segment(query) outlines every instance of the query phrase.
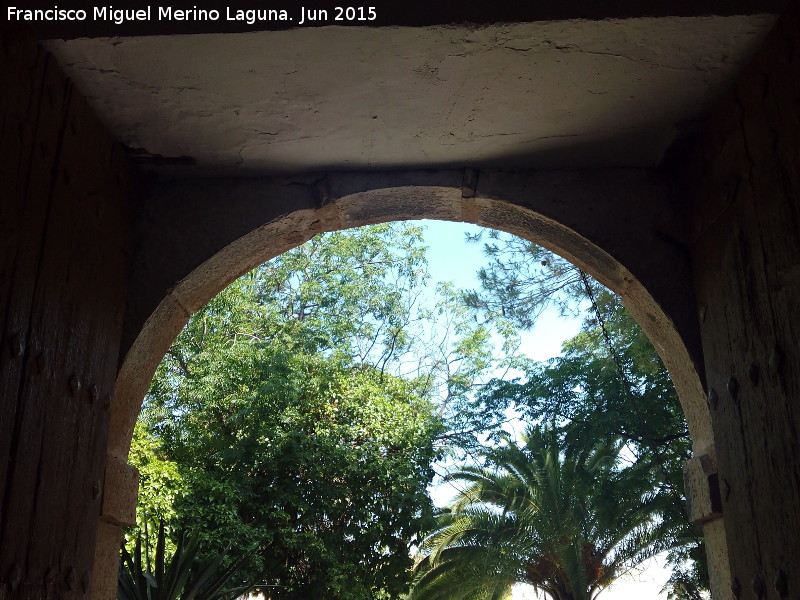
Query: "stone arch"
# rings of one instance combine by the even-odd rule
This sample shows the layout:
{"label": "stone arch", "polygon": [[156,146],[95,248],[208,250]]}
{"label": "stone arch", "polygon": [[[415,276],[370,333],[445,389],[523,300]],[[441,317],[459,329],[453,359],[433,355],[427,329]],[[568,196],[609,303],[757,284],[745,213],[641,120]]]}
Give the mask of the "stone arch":
{"label": "stone arch", "polygon": [[[262,179],[222,179],[182,180],[153,184],[147,191],[148,204],[127,316],[128,339],[115,387],[108,441],[109,464],[123,475],[106,477],[103,518],[116,525],[132,519],[135,504],[136,478],[124,469],[133,429],[144,395],[160,360],[190,317],[232,281],[258,265],[321,233],[389,221],[424,218],[472,223],[518,235],[560,254],[617,293],[654,343],[673,379],[688,423],[695,456],[713,452],[711,422],[703,388],[701,355],[688,254],[680,240],[682,221],[676,189],[656,171],[618,169],[591,171],[529,172],[479,172],[463,170],[368,173],[333,173],[288,180]],[[99,545],[96,566],[111,560],[109,544]]]}
{"label": "stone arch", "polygon": [[[654,343],[676,385],[689,426],[696,454],[712,444],[709,412],[706,404],[690,271],[685,250],[669,234],[681,228],[681,215],[674,210],[675,190],[654,172],[635,170],[599,170],[595,172],[492,172],[480,174],[479,189],[465,187],[477,171],[428,171],[367,174],[340,173],[288,183],[271,180],[203,180],[156,186],[149,194],[175,209],[171,201],[186,195],[195,199],[202,194],[219,204],[239,200],[250,204],[294,186],[307,193],[268,201],[281,207],[266,221],[257,223],[258,215],[250,215],[249,231],[224,243],[225,235],[219,238],[216,252],[203,247],[190,254],[195,264],[164,293],[143,320],[122,361],[113,400],[108,454],[120,458],[126,456],[133,424],[154,369],[191,314],[198,310],[233,280],[262,263],[321,233],[388,221],[425,218],[470,223],[508,232],[535,242],[563,256],[618,293]],[[208,231],[197,222],[195,229],[180,231],[176,220],[157,235],[185,248]],[[222,230],[225,226],[216,215],[208,216]],[[227,216],[242,217],[231,204]]]}

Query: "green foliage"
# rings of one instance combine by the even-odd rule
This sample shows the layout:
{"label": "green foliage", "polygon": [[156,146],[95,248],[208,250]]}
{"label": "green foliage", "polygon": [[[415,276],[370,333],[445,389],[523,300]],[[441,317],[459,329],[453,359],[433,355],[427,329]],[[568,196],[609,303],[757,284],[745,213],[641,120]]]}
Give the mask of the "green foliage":
{"label": "green foliage", "polygon": [[448,511],[441,515],[438,528],[424,541],[424,556],[416,565],[417,576],[411,596],[413,600],[488,600],[508,597],[514,583],[529,583],[555,600],[589,600],[622,573],[663,549],[664,497],[645,491],[650,485],[649,473],[638,464],[626,464],[620,455],[624,445],[617,443],[586,444],[585,440],[563,439],[554,428],[533,428],[528,430],[522,447],[506,439],[506,445],[484,450],[481,466],[463,466],[448,477],[466,483]]}
{"label": "green foliage", "polygon": [[[440,286],[434,308],[423,306],[426,267],[419,229],[405,223],[321,235],[238,279],[192,318],[159,367],[144,407],[132,457],[144,475],[139,526],[163,517],[182,528],[201,523],[206,558],[217,555],[229,545],[257,548],[251,565],[241,573],[268,587],[274,599],[379,600],[398,597],[408,587],[409,546],[419,543],[418,532],[435,526],[427,492],[432,462],[447,452],[461,457],[481,452],[481,442],[497,433],[513,406],[533,422],[550,422],[559,443],[583,453],[593,452],[595,441],[623,451],[634,464],[641,488],[630,498],[659,504],[659,547],[673,547],[675,558],[696,543],[681,520],[680,471],[688,445],[681,413],[660,360],[612,296],[594,290],[615,351],[611,352],[597,324],[588,320],[581,334],[567,344],[565,356],[545,365],[533,365],[516,358],[516,326],[529,324],[542,302],[553,300],[565,311],[580,305],[581,274],[543,251],[515,256],[496,236],[493,265],[484,275],[486,290],[467,297],[490,318],[482,324],[452,286]],[[503,366],[524,369],[525,379],[487,384],[487,376]],[[492,330],[501,332],[502,352],[494,350]],[[527,260],[531,277],[520,278]],[[541,292],[538,299],[528,297],[531,290]]]}
{"label": "green foliage", "polygon": [[[157,546],[156,536],[161,523],[173,521],[174,515],[174,505],[184,491],[184,483],[181,477],[177,463],[167,458],[159,439],[150,433],[142,422],[137,422],[134,429],[129,456],[129,460],[139,471],[138,507],[136,517],[136,527],[126,535],[126,544],[132,552],[138,537],[148,534],[143,542],[148,555],[147,559],[154,560],[152,554]],[[167,552],[174,552],[175,548],[171,539],[166,538]]]}
{"label": "green foliage", "polygon": [[682,410],[666,370],[646,336],[615,296],[606,291],[597,295],[597,305],[610,342],[609,346],[601,328],[593,315],[587,319],[580,333],[564,344],[563,355],[547,362],[529,365],[522,380],[508,382],[496,381],[487,393],[487,402],[514,405],[529,419],[558,423],[589,439],[624,439],[640,460],[647,460],[659,467],[660,461],[667,468],[662,485],[678,490],[682,484],[682,464],[690,455],[691,447]]}
{"label": "green foliage", "polygon": [[[649,340],[615,296],[593,281],[584,281],[584,276],[574,267],[544,250],[521,240],[494,235],[486,248],[491,261],[489,269],[482,274],[483,291],[470,294],[468,300],[491,319],[502,311],[520,326],[530,326],[538,313],[548,302],[554,302],[564,312],[586,307],[586,318],[579,334],[564,344],[563,355],[543,363],[532,363],[524,367],[524,377],[514,381],[494,381],[480,397],[482,404],[497,413],[513,407],[528,421],[556,424],[562,437],[567,435],[592,442],[622,440],[635,463],[651,473],[651,491],[664,497],[670,506],[664,513],[664,546],[671,549],[669,556],[675,574],[671,588],[676,595],[679,589],[690,590],[689,598],[708,587],[702,539],[687,522],[684,511],[682,465],[691,455],[691,446],[684,416],[666,369]],[[592,304],[585,283],[590,285]]]}
{"label": "green foliage", "polygon": [[432,439],[440,428],[427,403],[413,396],[404,382],[369,369],[352,369],[324,356],[291,354],[282,349],[260,352],[260,366],[272,375],[254,374],[253,385],[232,395],[205,390],[203,407],[195,407],[191,414],[178,412],[179,400],[172,406],[177,416],[165,431],[165,441],[184,470],[189,492],[175,507],[182,518],[206,523],[214,545],[239,541],[259,543],[261,563],[270,576],[269,582],[285,587],[285,597],[295,590],[306,597],[368,597],[369,590],[402,585],[403,574],[408,565],[407,541],[428,524],[431,512],[425,489],[431,475]]}
{"label": "green foliage", "polygon": [[482,376],[493,367],[489,335],[458,302],[458,294],[446,289],[434,310],[421,310],[418,297],[426,274],[419,228],[397,223],[320,236],[262,266],[232,284],[192,318],[160,366],[143,409],[142,420],[179,472],[170,512],[154,497],[144,495],[143,513],[170,514],[176,524],[203,523],[203,538],[210,553],[233,543],[259,547],[249,574],[265,571],[272,597],[359,600],[398,596],[408,585],[409,549],[419,532],[432,526],[432,508],[425,489],[432,478],[431,463],[444,449],[462,439],[474,440],[478,424],[454,420]]}
{"label": "green foliage", "polygon": [[161,522],[155,535],[155,547],[152,553],[142,550],[143,545],[147,546],[150,537],[146,526],[136,539],[132,554],[123,546],[118,583],[118,600],[234,600],[249,590],[252,586],[235,583],[236,574],[249,558],[246,553],[236,559],[226,568],[221,569],[227,550],[205,562],[199,561],[200,540],[196,533],[187,537],[184,532],[179,535],[174,551],[170,552],[167,548],[166,526]]}
{"label": "green foliage", "polygon": [[[610,348],[597,321],[589,317],[580,333],[564,344],[564,355],[546,363],[530,365],[523,380],[514,382],[496,382],[487,393],[486,403],[503,406],[513,404],[528,420],[555,423],[562,435],[584,440],[623,441],[631,457],[639,467],[650,471],[649,491],[663,496],[669,507],[664,513],[665,526],[662,531],[664,547],[673,549],[670,559],[676,571],[685,572],[684,561],[700,559],[699,567],[689,569],[698,576],[706,571],[703,552],[688,554],[683,550],[701,545],[700,535],[692,529],[685,516],[682,469],[685,462],[691,455],[691,446],[682,410],[665,369],[645,335],[612,294],[604,292],[596,296],[599,313],[611,343]],[[699,576],[694,582],[697,589],[707,588],[707,579]]]}
{"label": "green foliage", "polygon": [[705,544],[699,533],[685,528],[682,543],[677,543],[669,551],[669,561],[673,566],[672,573],[661,592],[666,593],[668,600],[707,600],[710,596],[709,591],[710,587]]}

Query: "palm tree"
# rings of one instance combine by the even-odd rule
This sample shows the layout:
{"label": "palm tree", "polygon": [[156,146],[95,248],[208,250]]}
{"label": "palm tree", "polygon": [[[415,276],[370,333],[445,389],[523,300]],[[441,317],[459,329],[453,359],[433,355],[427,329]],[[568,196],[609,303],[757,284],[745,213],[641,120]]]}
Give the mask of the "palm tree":
{"label": "palm tree", "polygon": [[653,479],[647,470],[634,462],[626,466],[620,456],[623,445],[617,442],[589,445],[560,440],[554,428],[529,428],[522,447],[508,440],[504,446],[484,450],[482,466],[464,466],[446,478],[467,483],[448,511],[441,513],[439,527],[423,542],[422,557],[415,566],[416,575],[411,595],[412,600],[502,600],[509,597],[514,583],[528,583],[555,600],[590,600],[621,574],[669,546],[669,525],[662,517],[669,500],[653,491]]}

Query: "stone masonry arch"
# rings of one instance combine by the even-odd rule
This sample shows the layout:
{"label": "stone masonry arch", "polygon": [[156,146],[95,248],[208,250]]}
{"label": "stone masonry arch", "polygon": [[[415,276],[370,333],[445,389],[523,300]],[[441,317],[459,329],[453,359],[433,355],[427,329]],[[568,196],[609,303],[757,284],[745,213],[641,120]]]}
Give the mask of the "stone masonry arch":
{"label": "stone masonry arch", "polygon": [[680,240],[681,222],[677,188],[657,171],[619,169],[588,171],[519,172],[484,172],[460,170],[317,174],[294,179],[201,179],[149,184],[126,320],[125,354],[117,377],[109,424],[108,461],[120,476],[106,478],[103,514],[112,540],[99,546],[94,572],[114,572],[100,567],[116,559],[117,525],[132,521],[136,495],[136,472],[126,464],[133,427],[144,395],[157,366],[189,317],[232,281],[253,268],[320,233],[388,221],[424,218],[467,222],[515,234],[559,253],[618,294],[654,343],[674,381],[688,423],[695,456],[714,455],[711,422],[703,388],[701,355],[688,255]]}

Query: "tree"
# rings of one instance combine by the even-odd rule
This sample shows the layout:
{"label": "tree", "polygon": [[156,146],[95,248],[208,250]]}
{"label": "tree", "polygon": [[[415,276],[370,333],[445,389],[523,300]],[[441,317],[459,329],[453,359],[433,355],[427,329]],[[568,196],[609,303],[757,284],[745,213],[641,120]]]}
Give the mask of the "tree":
{"label": "tree", "polygon": [[650,472],[636,464],[626,464],[620,454],[625,445],[617,442],[590,445],[561,437],[553,427],[529,428],[521,446],[507,439],[507,445],[484,450],[482,466],[464,466],[448,476],[467,485],[458,495],[450,509],[441,516],[439,527],[423,543],[424,557],[416,564],[417,577],[412,591],[411,600],[498,600],[509,597],[512,585],[526,582],[555,600],[589,600],[621,574],[662,549],[664,497],[651,493],[642,493],[649,483]]}
{"label": "tree", "polygon": [[464,298],[467,304],[493,320],[502,317],[524,329],[532,328],[536,320],[547,307],[553,305],[562,313],[577,313],[580,302],[585,296],[585,286],[579,270],[565,259],[531,242],[518,237],[493,230],[485,230],[468,238],[469,242],[478,243],[488,238],[483,247],[484,254],[488,260],[488,266],[479,268],[477,275],[482,289],[465,292]]}
{"label": "tree", "polygon": [[644,333],[612,293],[605,290],[594,297],[597,312],[590,312],[578,335],[564,343],[562,355],[543,363],[528,363],[523,377],[513,381],[496,380],[485,390],[484,399],[488,404],[504,407],[513,405],[527,420],[553,422],[588,439],[624,439],[639,460],[647,461],[662,471],[662,484],[667,488],[680,489],[682,484],[682,465],[691,455],[691,446],[684,416],[666,369]]}
{"label": "tree", "polygon": [[[519,337],[515,327],[508,321],[500,318],[494,319],[491,325],[478,323],[474,313],[463,301],[462,292],[449,283],[440,283],[436,290],[437,299],[434,306],[421,312],[425,335],[422,353],[418,344],[413,347],[420,365],[411,374],[424,390],[422,394],[432,399],[447,429],[437,440],[437,446],[457,461],[480,451],[488,439],[494,440],[509,418],[505,413],[484,402],[482,392],[495,381],[496,374],[502,370],[506,371],[525,363],[518,354]],[[494,339],[499,339],[499,347],[495,346]]]}
{"label": "tree", "polygon": [[[158,536],[164,523],[172,522],[175,517],[175,504],[186,491],[186,483],[181,476],[179,465],[167,457],[160,439],[150,432],[142,421],[136,421],[128,459],[130,463],[136,466],[139,473],[139,487],[137,500],[136,525],[125,532],[126,551],[134,557],[137,545],[141,547],[145,559],[138,562],[143,565],[156,564],[155,550],[159,547]],[[177,546],[171,536],[164,536],[165,554],[172,555]]]}
{"label": "tree", "polygon": [[[159,367],[141,414],[149,435],[158,438],[164,457],[178,465],[180,489],[171,507],[177,526],[203,523],[205,544],[213,551],[233,542],[259,545],[251,572],[265,571],[272,598],[372,599],[382,594],[397,594],[407,586],[408,548],[419,531],[431,527],[432,508],[425,489],[432,477],[431,464],[443,445],[465,437],[447,422],[457,403],[467,398],[477,379],[491,367],[488,336],[467,312],[453,313],[453,292],[433,310],[420,310],[418,295],[426,274],[419,229],[402,223],[319,236],[237,280],[191,319]],[[435,339],[436,323],[446,323],[449,337]]]}
{"label": "tree", "polygon": [[254,568],[267,573],[264,583],[280,588],[279,598],[370,598],[376,590],[400,591],[405,584],[404,573],[409,564],[408,543],[420,529],[428,525],[431,511],[426,492],[433,455],[432,440],[440,427],[427,403],[416,398],[404,382],[369,369],[351,369],[333,359],[272,349],[261,353],[250,383],[238,377],[236,394],[229,394],[227,387],[203,393],[203,405],[176,417],[175,434],[167,434],[164,441],[181,468],[187,491],[175,506],[179,524],[203,523],[206,542],[216,549],[232,543],[259,546],[259,560]]}
{"label": "tree", "polygon": [[665,530],[674,574],[667,589],[676,597],[695,598],[709,586],[701,535],[690,526],[685,517],[682,470],[684,462],[691,456],[691,446],[684,415],[666,369],[646,335],[614,295],[564,260],[528,242],[494,233],[485,248],[491,264],[481,275],[483,290],[468,294],[468,301],[491,320],[501,313],[522,327],[530,326],[538,312],[549,302],[553,302],[563,311],[578,311],[582,306],[586,317],[580,333],[564,344],[563,355],[544,363],[530,363],[524,367],[524,376],[515,381],[494,380],[479,399],[496,413],[514,406],[527,421],[554,423],[564,432],[586,440],[623,440],[638,464],[653,470],[653,490],[669,499],[670,507],[665,517],[672,527]]}

